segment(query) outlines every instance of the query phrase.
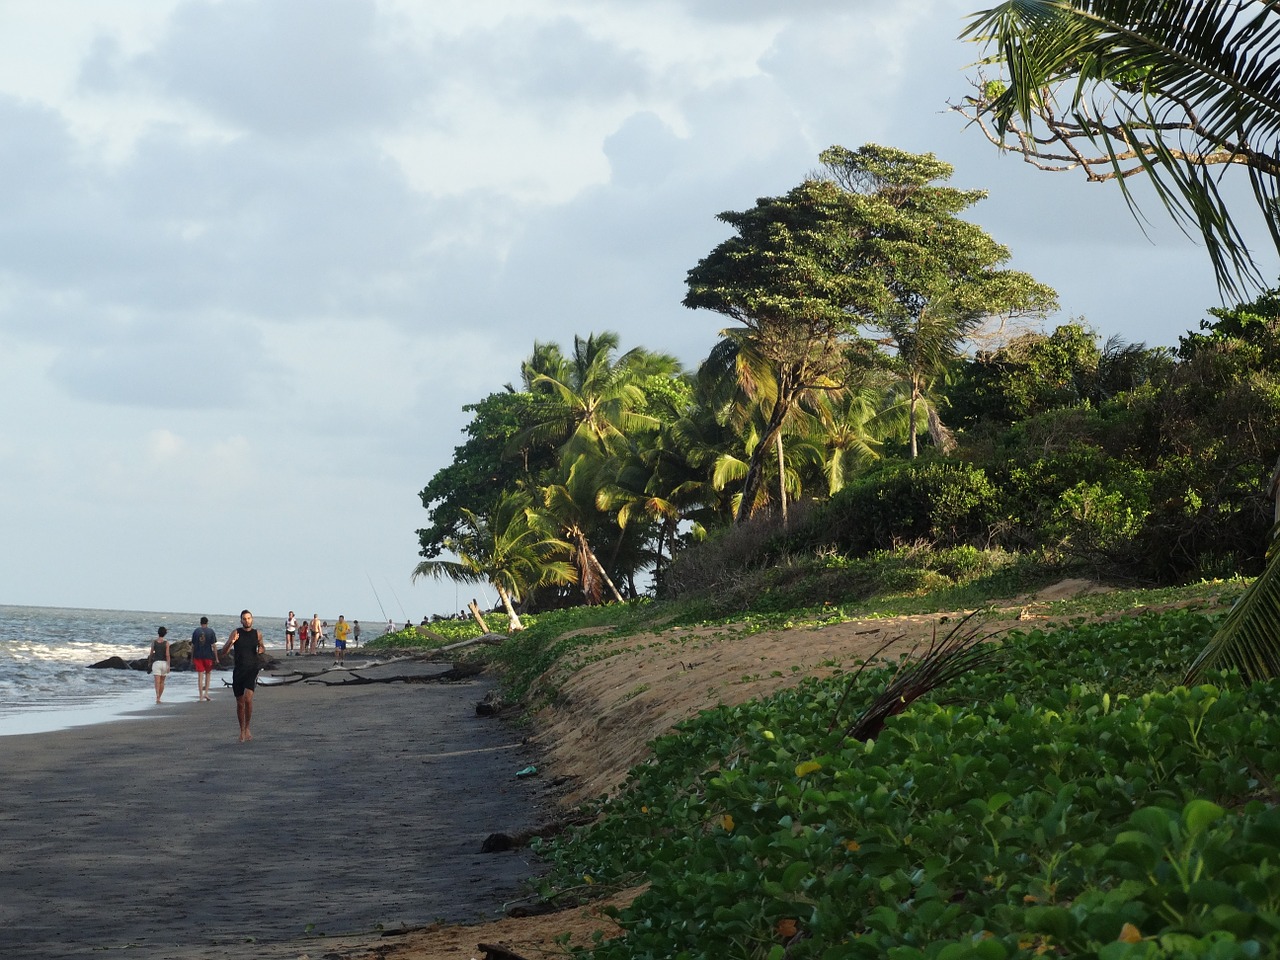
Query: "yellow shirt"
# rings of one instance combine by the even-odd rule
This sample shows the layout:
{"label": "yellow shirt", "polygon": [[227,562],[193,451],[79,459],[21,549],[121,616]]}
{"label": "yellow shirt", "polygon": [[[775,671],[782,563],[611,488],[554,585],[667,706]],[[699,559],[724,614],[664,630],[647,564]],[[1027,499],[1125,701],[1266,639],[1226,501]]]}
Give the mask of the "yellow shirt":
{"label": "yellow shirt", "polygon": [[349,624],[345,621],[339,620],[335,626],[335,639],[345,642],[348,636],[349,630]]}

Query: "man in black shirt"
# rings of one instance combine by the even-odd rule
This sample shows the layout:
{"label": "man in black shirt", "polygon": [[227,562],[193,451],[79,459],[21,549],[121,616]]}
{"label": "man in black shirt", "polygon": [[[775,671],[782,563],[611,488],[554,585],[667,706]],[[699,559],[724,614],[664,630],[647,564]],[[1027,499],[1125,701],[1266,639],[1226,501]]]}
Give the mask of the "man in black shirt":
{"label": "man in black shirt", "polygon": [[253,614],[247,609],[240,614],[241,626],[233,630],[221,652],[223,656],[234,647],[233,692],[236,698],[237,713],[240,729],[240,743],[252,740],[250,725],[254,692],[260,664],[259,657],[265,654],[265,646],[260,631],[253,628]]}

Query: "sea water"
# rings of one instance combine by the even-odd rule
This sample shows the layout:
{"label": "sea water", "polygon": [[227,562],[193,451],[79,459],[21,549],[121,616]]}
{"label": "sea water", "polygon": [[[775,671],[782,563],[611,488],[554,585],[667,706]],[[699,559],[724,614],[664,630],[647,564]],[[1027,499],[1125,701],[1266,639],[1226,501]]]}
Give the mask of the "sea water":
{"label": "sea water", "polygon": [[[38,732],[132,716],[145,716],[146,708],[154,706],[154,683],[146,672],[126,669],[91,669],[91,665],[115,655],[129,661],[146,657],[159,626],[165,626],[172,642],[188,639],[199,622],[200,614],[35,607],[0,605],[0,735]],[[171,675],[164,699],[195,699],[194,675]],[[220,642],[237,623],[236,615],[208,615]]]}

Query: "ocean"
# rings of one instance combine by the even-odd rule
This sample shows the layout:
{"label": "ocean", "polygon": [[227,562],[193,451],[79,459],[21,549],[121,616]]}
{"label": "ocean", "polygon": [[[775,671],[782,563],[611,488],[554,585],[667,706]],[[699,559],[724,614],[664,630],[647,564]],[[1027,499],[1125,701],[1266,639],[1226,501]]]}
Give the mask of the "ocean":
{"label": "ocean", "polygon": [[[132,670],[90,669],[91,664],[116,655],[130,661],[147,655],[158,626],[166,626],[171,641],[189,639],[202,614],[36,607],[0,605],[0,736],[39,732],[119,719],[144,717],[156,710],[153,681],[147,673]],[[196,699],[194,674],[172,674],[166,688],[165,702]],[[238,623],[238,615],[209,615],[211,625],[221,642]],[[269,618],[263,625],[271,642],[277,623]]]}

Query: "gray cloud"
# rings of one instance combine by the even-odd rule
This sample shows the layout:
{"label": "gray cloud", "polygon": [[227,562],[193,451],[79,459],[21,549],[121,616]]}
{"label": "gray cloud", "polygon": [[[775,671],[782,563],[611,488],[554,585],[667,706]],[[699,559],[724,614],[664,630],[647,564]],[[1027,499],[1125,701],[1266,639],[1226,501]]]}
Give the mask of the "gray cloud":
{"label": "gray cloud", "polygon": [[193,104],[225,123],[273,137],[331,135],[335,129],[364,129],[389,126],[403,119],[413,101],[431,91],[431,74],[426,64],[379,23],[375,5],[359,0],[273,0],[268,4],[251,0],[190,0],[174,10],[165,39],[152,51],[133,57],[123,56],[118,45],[107,38],[98,41],[80,74],[80,84],[87,90],[116,91],[134,86],[149,87]]}

